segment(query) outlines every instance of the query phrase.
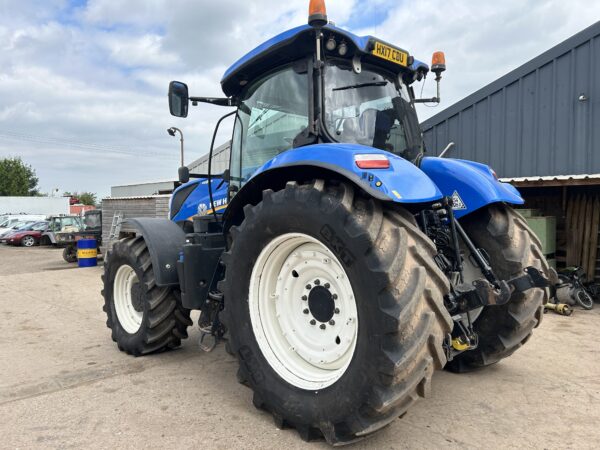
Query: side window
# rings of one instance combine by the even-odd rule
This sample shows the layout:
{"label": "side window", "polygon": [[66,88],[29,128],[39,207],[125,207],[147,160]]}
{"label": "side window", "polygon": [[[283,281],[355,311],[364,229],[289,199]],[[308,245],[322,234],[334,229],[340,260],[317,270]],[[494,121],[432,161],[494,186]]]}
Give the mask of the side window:
{"label": "side window", "polygon": [[294,139],[308,126],[308,86],[306,73],[299,73],[290,66],[252,83],[248,88],[239,107],[233,134],[230,169],[234,184],[242,184],[264,163],[293,146]]}

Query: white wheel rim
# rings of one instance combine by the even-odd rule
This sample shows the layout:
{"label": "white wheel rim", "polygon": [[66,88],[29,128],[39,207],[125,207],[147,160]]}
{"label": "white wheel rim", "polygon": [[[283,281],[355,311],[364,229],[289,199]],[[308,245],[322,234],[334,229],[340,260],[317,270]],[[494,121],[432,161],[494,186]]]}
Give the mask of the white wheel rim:
{"label": "white wheel rim", "polygon": [[32,237],[28,236],[23,239],[23,241],[24,245],[30,247],[28,246],[33,246],[34,242],[34,239]]}
{"label": "white wheel rim", "polygon": [[305,234],[291,233],[279,236],[266,245],[260,254],[252,271],[249,289],[249,308],[252,328],[260,349],[270,365],[285,381],[301,389],[316,390],[330,386],[340,379],[350,364],[355,350],[358,332],[358,315],[353,290],[345,271],[339,261],[327,247],[318,240]]}
{"label": "white wheel rim", "polygon": [[138,282],[138,278],[133,268],[128,265],[122,265],[118,270],[115,277],[113,288],[113,296],[116,313],[120,324],[127,333],[134,334],[138,331],[141,325],[143,317],[143,311],[137,311],[133,305],[132,288],[134,284]]}

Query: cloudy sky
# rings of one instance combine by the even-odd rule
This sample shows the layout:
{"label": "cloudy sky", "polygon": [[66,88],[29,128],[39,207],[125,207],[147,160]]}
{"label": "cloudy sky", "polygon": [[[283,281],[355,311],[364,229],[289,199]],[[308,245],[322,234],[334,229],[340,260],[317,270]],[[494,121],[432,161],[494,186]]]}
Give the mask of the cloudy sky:
{"label": "cloudy sky", "polygon": [[[193,95],[221,96],[219,81],[228,65],[272,35],[306,22],[307,0],[0,0],[0,157],[19,156],[37,170],[42,191],[93,191],[102,196],[109,194],[111,185],[175,177],[178,164],[178,141],[165,132],[169,126],[179,126],[186,135],[187,162],[207,152],[216,119],[225,112],[222,108],[206,105],[194,108],[187,120],[170,117],[166,100],[167,85],[172,78],[187,82]],[[442,85],[443,103],[437,109],[419,107],[422,120],[455,102],[600,19],[600,2],[585,0],[468,0],[327,0],[329,19],[358,34],[372,34],[410,50],[417,58],[428,62],[433,51],[445,50],[448,68]],[[432,97],[434,84],[430,79],[423,94]]]}

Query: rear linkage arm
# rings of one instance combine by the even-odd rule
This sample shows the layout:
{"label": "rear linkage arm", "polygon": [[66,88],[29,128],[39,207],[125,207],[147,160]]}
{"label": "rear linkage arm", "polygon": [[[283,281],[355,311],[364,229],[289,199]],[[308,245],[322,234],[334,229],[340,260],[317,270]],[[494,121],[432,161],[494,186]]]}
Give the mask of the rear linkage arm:
{"label": "rear linkage arm", "polygon": [[545,288],[550,286],[549,282],[536,267],[530,266],[525,269],[525,274],[506,280],[501,280],[497,281],[497,287],[492,284],[488,281],[483,279],[476,280],[470,285],[466,283],[461,284],[453,288],[447,299],[449,309],[452,314],[466,312],[482,306],[501,305],[507,304],[514,292],[523,292],[533,288]]}
{"label": "rear linkage arm", "polygon": [[[458,258],[457,267],[460,272],[461,284],[452,288],[446,300],[449,311],[453,314],[466,312],[482,306],[503,305],[509,301],[513,293],[526,291],[533,288],[546,288],[552,285],[537,268],[530,266],[525,269],[524,274],[507,280],[499,280],[486,259],[472,241],[453,214],[451,198],[445,197],[442,204],[448,218],[455,251]],[[462,268],[458,235],[467,246],[486,279],[475,280],[471,285],[463,282]]]}

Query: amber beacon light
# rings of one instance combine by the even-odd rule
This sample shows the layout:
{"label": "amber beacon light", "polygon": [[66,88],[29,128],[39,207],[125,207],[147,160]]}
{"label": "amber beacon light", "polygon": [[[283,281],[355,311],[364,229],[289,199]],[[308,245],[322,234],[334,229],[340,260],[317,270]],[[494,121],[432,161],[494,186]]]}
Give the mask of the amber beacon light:
{"label": "amber beacon light", "polygon": [[446,70],[445,57],[445,53],[441,51],[437,51],[433,53],[431,70],[439,76],[440,73]]}
{"label": "amber beacon light", "polygon": [[310,0],[309,9],[309,13],[308,24],[314,27],[321,27],[325,26],[328,22],[326,8],[324,0]]}

